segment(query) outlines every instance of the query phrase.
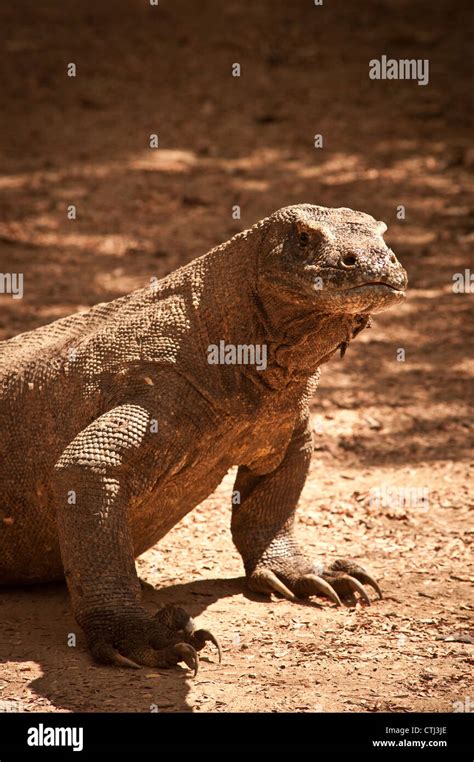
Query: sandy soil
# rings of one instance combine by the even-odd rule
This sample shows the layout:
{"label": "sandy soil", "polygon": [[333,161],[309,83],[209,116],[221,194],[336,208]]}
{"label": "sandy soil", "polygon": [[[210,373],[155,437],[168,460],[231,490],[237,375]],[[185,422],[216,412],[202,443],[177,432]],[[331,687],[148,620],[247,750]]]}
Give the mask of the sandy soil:
{"label": "sandy soil", "polygon": [[[152,9],[145,0],[113,3],[25,0],[0,7],[0,25],[6,40],[5,68],[1,80],[0,272],[24,272],[25,292],[22,301],[0,294],[0,338],[7,338],[98,302],[110,300],[172,270],[281,206],[302,201],[364,210],[389,223],[387,239],[410,273],[410,298],[403,307],[381,316],[351,345],[345,358],[326,365],[314,407],[315,447],[313,467],[299,508],[298,535],[314,558],[348,555],[367,565],[380,580],[386,596],[382,601],[338,609],[323,599],[300,605],[252,596],[245,590],[241,564],[229,532],[232,473],[215,493],[137,563],[150,611],[165,602],[180,603],[221,638],[225,652],[221,667],[209,650],[194,681],[185,670],[131,672],[93,666],[72,616],[63,584],[0,592],[0,708],[34,711],[258,711],[474,711],[472,600],[473,415],[472,292],[453,293],[453,275],[469,267],[473,240],[472,183],[473,148],[469,149],[467,3],[390,1],[331,2],[318,9],[309,2],[164,2]],[[425,88],[412,81],[370,81],[367,61],[384,53],[395,58],[429,58],[431,82]],[[160,149],[148,149],[149,134],[158,133]],[[77,63],[77,78],[65,76],[68,62]],[[242,64],[241,78],[230,76],[233,62]],[[66,219],[69,204],[77,205],[77,220]],[[323,134],[324,148],[313,148],[314,134]],[[232,206],[241,205],[242,220],[232,220]],[[77,633],[77,647],[67,647],[68,633]],[[397,206],[405,205],[406,219],[397,219]]]}

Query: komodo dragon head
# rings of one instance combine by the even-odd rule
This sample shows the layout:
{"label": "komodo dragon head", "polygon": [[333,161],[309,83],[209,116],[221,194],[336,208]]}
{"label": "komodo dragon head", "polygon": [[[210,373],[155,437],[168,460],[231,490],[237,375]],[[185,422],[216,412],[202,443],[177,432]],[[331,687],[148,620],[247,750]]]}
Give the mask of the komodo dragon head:
{"label": "komodo dragon head", "polygon": [[274,231],[259,264],[259,292],[278,289],[280,300],[284,293],[289,301],[297,301],[302,312],[312,311],[316,313],[334,315],[338,314],[367,316],[390,308],[404,299],[408,275],[382,237],[388,226],[367,214],[346,208],[329,208],[303,204],[283,208],[270,217],[278,224],[270,226]]}

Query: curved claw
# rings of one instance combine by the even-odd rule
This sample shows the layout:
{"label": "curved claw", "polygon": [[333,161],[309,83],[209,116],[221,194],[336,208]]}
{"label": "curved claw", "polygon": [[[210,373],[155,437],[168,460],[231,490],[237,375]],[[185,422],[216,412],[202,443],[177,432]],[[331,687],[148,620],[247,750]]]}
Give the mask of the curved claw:
{"label": "curved claw", "polygon": [[315,588],[324,595],[331,599],[336,605],[341,606],[343,605],[337,593],[330,584],[316,574],[308,574],[303,577],[304,581],[311,581]]}
{"label": "curved claw", "polygon": [[118,666],[130,668],[135,669],[139,669],[141,668],[139,664],[117,652],[115,652],[113,656],[113,663]]}
{"label": "curved claw", "polygon": [[216,646],[218,653],[218,657],[219,665],[222,661],[222,649],[219,641],[210,631],[201,629],[196,632],[195,635],[198,636],[204,640],[204,642],[212,642]]}
{"label": "curved claw", "polygon": [[358,573],[358,577],[361,582],[370,586],[375,590],[381,600],[382,598],[382,592],[380,587],[374,578],[364,570]]}
{"label": "curved claw", "polygon": [[382,592],[376,580],[361,566],[348,559],[337,559],[329,566],[328,571],[330,573],[341,573],[359,581],[372,587],[376,592],[380,599],[382,599]]}
{"label": "curved claw", "polygon": [[343,577],[347,582],[351,589],[358,592],[367,605],[371,605],[370,599],[362,584],[352,576],[348,575]]}
{"label": "curved claw", "polygon": [[184,643],[179,643],[174,647],[176,652],[180,658],[180,660],[184,661],[189,668],[194,671],[193,678],[197,675],[199,667],[199,658],[198,654],[194,648],[188,644]]}
{"label": "curved claw", "polygon": [[264,569],[259,571],[257,579],[255,580],[256,584],[253,589],[259,592],[267,592],[265,593],[277,592],[281,595],[289,600],[294,601],[298,600],[291,590],[276,576],[274,572],[269,569]]}
{"label": "curved claw", "polygon": [[110,643],[100,642],[99,643],[91,644],[91,653],[96,661],[103,664],[112,664],[121,667],[136,669],[141,669],[140,665],[131,659],[128,658],[119,653]]}

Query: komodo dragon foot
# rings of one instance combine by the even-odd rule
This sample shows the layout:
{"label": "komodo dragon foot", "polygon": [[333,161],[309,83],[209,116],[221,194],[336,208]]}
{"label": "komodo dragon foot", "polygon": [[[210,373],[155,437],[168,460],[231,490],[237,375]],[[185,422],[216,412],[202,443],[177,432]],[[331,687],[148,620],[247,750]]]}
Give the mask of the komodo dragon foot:
{"label": "komodo dragon foot", "polygon": [[338,605],[342,605],[341,598],[355,600],[354,592],[358,592],[361,598],[369,606],[371,601],[363,585],[367,584],[375,590],[381,599],[383,595],[378,584],[365,569],[352,561],[347,559],[339,559],[326,566],[313,562],[301,555],[296,555],[274,558],[259,563],[252,573],[248,577],[248,585],[253,591],[263,593],[277,593],[292,601],[314,595],[324,595]]}
{"label": "komodo dragon foot", "polygon": [[115,628],[105,636],[87,628],[89,647],[94,658],[100,663],[138,669],[142,666],[167,668],[183,661],[196,675],[199,667],[199,657],[197,652],[201,650],[207,642],[211,642],[217,647],[220,664],[222,656],[221,646],[216,638],[209,631],[202,629],[196,630],[193,620],[183,608],[167,605],[156,613],[153,617],[146,617],[144,613],[128,618],[121,617]]}

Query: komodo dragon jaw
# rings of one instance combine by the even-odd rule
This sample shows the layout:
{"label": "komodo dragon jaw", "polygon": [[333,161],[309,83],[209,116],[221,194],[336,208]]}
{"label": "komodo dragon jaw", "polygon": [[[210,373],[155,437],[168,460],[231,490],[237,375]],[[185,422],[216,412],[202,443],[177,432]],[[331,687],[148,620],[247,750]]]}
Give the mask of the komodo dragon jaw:
{"label": "komodo dragon jaw", "polygon": [[[294,536],[295,510],[309,470],[312,448],[309,402],[316,388],[320,366],[370,324],[370,315],[402,300],[407,275],[381,237],[386,227],[369,215],[344,208],[332,209],[304,204],[280,210],[158,282],[153,288],[145,288],[0,343],[0,452],[7,455],[0,463],[0,584],[41,582],[66,577],[75,617],[84,630],[91,653],[98,662],[120,666],[170,667],[182,661],[196,673],[199,664],[198,651],[211,643],[221,656],[220,644],[208,629],[196,629],[191,617],[178,606],[166,606],[152,616],[144,609],[134,559],[161,539],[185,515],[213,492],[233,464],[239,466],[233,493],[231,532],[244,564],[248,586],[259,593],[284,595],[291,601],[321,594],[339,606],[344,597],[371,602],[363,585],[370,585],[381,598],[380,586],[364,568],[345,558],[323,564],[305,555]],[[220,344],[268,347],[268,363],[249,365],[221,361],[211,364],[208,352]]]}

